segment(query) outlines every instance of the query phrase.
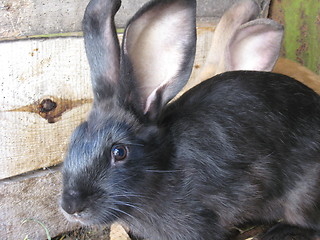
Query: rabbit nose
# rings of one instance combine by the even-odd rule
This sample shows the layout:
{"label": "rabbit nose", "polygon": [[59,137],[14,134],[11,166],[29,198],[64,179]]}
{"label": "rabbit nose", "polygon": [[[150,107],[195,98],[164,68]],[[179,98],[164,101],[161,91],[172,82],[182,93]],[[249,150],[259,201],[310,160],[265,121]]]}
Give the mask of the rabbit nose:
{"label": "rabbit nose", "polygon": [[71,215],[74,215],[79,213],[83,211],[85,207],[83,199],[80,192],[73,191],[63,192],[61,206],[63,210],[67,213]]}

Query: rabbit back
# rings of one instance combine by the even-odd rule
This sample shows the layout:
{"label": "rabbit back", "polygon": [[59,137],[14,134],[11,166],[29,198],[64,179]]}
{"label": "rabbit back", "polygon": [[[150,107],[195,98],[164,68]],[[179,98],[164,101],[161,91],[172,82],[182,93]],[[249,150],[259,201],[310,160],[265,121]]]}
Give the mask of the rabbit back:
{"label": "rabbit back", "polygon": [[202,83],[189,91],[169,107],[163,116],[162,124],[172,123],[171,135],[174,140],[176,150],[177,168],[189,173],[186,182],[193,182],[195,196],[204,196],[202,202],[210,209],[214,210],[221,219],[222,225],[235,224],[246,219],[261,219],[271,221],[278,219],[283,219],[291,224],[297,224],[304,227],[319,228],[320,213],[317,207],[320,200],[320,192],[317,187],[320,182],[320,97],[314,92],[302,84],[286,76],[263,72],[240,71],[224,73]]}

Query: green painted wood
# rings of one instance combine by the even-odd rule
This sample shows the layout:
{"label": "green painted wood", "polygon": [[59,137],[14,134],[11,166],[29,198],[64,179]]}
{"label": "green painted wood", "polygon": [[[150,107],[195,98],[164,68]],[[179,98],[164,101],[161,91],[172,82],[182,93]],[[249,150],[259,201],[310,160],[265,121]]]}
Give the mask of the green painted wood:
{"label": "green painted wood", "polygon": [[272,4],[272,14],[274,14],[273,18],[283,23],[285,27],[285,34],[283,44],[283,53],[285,57],[300,63],[317,73],[320,74],[320,0],[274,0]]}

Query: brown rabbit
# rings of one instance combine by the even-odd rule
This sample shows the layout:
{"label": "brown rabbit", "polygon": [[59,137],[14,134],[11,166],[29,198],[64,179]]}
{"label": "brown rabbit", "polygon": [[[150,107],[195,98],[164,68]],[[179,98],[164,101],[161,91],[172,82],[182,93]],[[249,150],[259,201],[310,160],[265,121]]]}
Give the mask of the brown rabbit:
{"label": "brown rabbit", "polygon": [[300,64],[288,59],[284,58],[279,58],[272,72],[284,74],[288,76],[292,77],[308,86],[309,87],[319,94],[320,94],[320,76],[316,74],[307,68],[303,66]]}
{"label": "brown rabbit", "polygon": [[288,59],[282,58],[278,59],[280,50],[283,33],[283,27],[273,20],[264,18],[259,18],[260,9],[257,3],[252,0],[244,0],[238,2],[225,12],[217,26],[213,36],[212,43],[205,62],[200,71],[200,74],[188,83],[189,88],[213,76],[226,71],[239,70],[271,71],[287,75],[296,79],[310,87],[318,93],[320,93],[320,76],[314,73],[305,67]]}

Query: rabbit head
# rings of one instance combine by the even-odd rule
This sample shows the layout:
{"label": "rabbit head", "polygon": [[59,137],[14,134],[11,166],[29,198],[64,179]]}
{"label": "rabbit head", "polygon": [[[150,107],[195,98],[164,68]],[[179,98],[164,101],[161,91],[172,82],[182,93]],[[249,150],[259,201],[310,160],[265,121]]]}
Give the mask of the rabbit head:
{"label": "rabbit head", "polygon": [[[68,152],[64,163],[63,176],[63,193],[61,205],[67,217],[89,224],[94,223],[111,222],[117,216],[123,212],[116,204],[123,195],[117,191],[130,187],[126,186],[126,182],[155,181],[146,177],[143,171],[155,168],[154,163],[158,169],[166,169],[166,161],[157,161],[156,152],[163,150],[161,129],[156,126],[158,117],[169,101],[178,93],[188,80],[191,73],[195,53],[196,37],[195,17],[196,5],[195,0],[180,0],[152,1],[141,8],[129,22],[125,30],[121,47],[119,43],[114,22],[114,17],[120,6],[120,0],[91,0],[86,9],[83,22],[85,46],[90,67],[94,97],[93,107],[88,119],[77,128],[72,135]],[[144,168],[138,165],[139,161],[144,163]],[[126,197],[130,196],[131,192],[128,188]],[[127,165],[126,171],[120,166]]]}

